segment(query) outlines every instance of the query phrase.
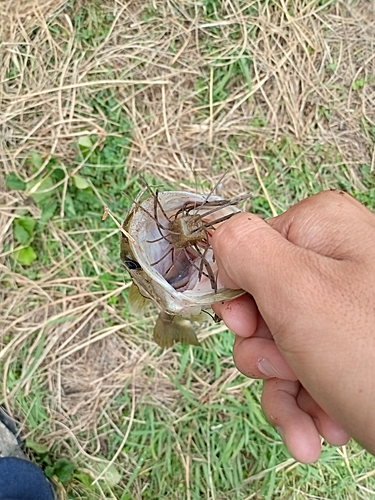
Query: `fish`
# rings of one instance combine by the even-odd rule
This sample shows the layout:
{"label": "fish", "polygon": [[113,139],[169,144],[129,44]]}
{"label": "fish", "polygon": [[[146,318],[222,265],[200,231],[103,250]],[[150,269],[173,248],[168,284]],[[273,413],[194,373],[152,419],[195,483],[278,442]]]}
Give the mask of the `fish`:
{"label": "fish", "polygon": [[193,345],[199,345],[198,338],[191,322],[203,319],[205,311],[212,317],[208,311],[213,303],[230,300],[246,293],[242,290],[227,289],[221,282],[210,240],[217,226],[235,214],[241,211],[237,204],[249,196],[235,198],[228,200],[212,193],[202,194],[185,191],[154,191],[147,185],[139,194],[132,204],[122,226],[120,245],[120,257],[133,282],[129,294],[129,302],[133,312],[140,313],[149,301],[153,302],[160,311],[154,330],[154,340],[160,347],[167,348],[171,347],[177,342]]}

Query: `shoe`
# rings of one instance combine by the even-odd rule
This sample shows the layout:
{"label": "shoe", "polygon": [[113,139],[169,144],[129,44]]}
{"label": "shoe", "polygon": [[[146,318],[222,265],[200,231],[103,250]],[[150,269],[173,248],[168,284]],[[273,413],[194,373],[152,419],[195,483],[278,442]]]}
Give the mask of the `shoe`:
{"label": "shoe", "polygon": [[20,458],[26,460],[30,460],[23,451],[23,443],[21,438],[19,437],[16,424],[6,411],[3,406],[0,406],[0,458],[9,457],[13,457]]}
{"label": "shoe", "polygon": [[19,435],[16,422],[11,418],[3,406],[0,406],[0,498],[23,498],[45,500],[58,500],[57,493],[52,482],[46,478],[41,468],[32,462],[26,455],[23,450],[24,446],[22,439]]}

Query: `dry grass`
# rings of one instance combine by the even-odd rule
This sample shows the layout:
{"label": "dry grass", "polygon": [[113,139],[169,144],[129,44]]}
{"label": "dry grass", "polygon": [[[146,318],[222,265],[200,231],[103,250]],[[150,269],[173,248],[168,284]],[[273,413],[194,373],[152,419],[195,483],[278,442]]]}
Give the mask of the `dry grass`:
{"label": "dry grass", "polygon": [[[197,178],[216,181],[224,168],[233,172],[223,180],[222,193],[231,197],[248,189],[247,179],[268,177],[267,149],[289,139],[308,166],[318,161],[333,173],[344,170],[343,174],[356,188],[362,186],[358,165],[369,164],[375,169],[375,153],[370,131],[375,125],[375,14],[372,2],[322,2],[303,0],[274,2],[233,0],[216,3],[217,14],[204,14],[203,7],[189,0],[157,2],[113,1],[94,5],[96,14],[113,16],[106,33],[97,34],[98,43],[89,49],[80,35],[75,16],[84,3],[47,0],[28,4],[15,1],[5,2],[0,71],[0,202],[1,354],[4,370],[2,396],[11,411],[20,390],[27,397],[36,378],[47,393],[48,429],[32,429],[34,435],[44,434],[46,443],[73,440],[83,455],[90,452],[93,457],[105,448],[98,426],[126,385],[131,388],[133,405],[146,396],[176,414],[178,394],[168,377],[178,369],[180,355],[174,351],[162,353],[150,342],[145,320],[124,319],[110,299],[116,296],[120,302],[128,285],[120,282],[110,291],[96,286],[94,277],[88,277],[82,263],[89,260],[98,274],[114,268],[105,244],[116,237],[116,231],[103,229],[100,240],[88,232],[84,247],[60,223],[65,215],[63,202],[58,219],[49,222],[44,244],[46,253],[52,239],[60,249],[38,279],[30,279],[22,269],[13,265],[11,254],[16,245],[11,226],[22,208],[38,220],[41,213],[27,192],[6,191],[3,176],[15,171],[27,182],[43,176],[51,157],[66,165],[66,175],[60,182],[65,197],[70,177],[78,173],[90,160],[90,154],[77,163],[77,138],[95,133],[99,150],[109,133],[116,136],[116,121],[91,104],[100,90],[113,90],[118,105],[110,107],[114,118],[119,110],[127,114],[132,125],[131,147],[123,176],[130,181],[139,171],[156,172],[161,181],[175,185],[191,185]],[[192,389],[206,401],[220,398],[219,383],[235,380],[234,368],[212,386],[199,372]],[[275,182],[283,184],[289,168],[298,168],[298,162],[291,163],[280,157],[282,167]],[[37,171],[32,171],[27,161],[31,151],[39,151],[44,161]],[[278,210],[286,208],[283,202],[271,197],[263,183],[263,193]],[[294,201],[295,193],[289,192],[285,203]],[[16,381],[9,375],[16,370],[19,375]],[[94,251],[100,258],[90,259]]]}
{"label": "dry grass", "polygon": [[[252,171],[251,166],[244,164],[244,156],[249,149],[261,158],[268,141],[276,141],[287,134],[300,145],[305,155],[314,154],[310,149],[316,143],[328,146],[341,154],[342,161],[348,164],[371,163],[373,159],[372,146],[359,126],[362,118],[374,125],[374,27],[371,3],[336,3],[328,12],[316,2],[293,2],[296,16],[289,15],[287,2],[272,6],[267,3],[253,2],[255,14],[245,14],[245,5],[235,2],[223,3],[220,22],[200,20],[197,8],[189,2],[167,2],[147,20],[142,20],[146,6],[137,2],[104,6],[102,10],[115,13],[115,18],[108,34],[89,56],[83,53],[69,14],[63,10],[50,24],[60,26],[59,38],[52,38],[45,23],[37,19],[40,28],[27,31],[20,20],[12,28],[12,36],[3,46],[4,63],[2,67],[2,133],[7,147],[3,153],[7,169],[20,169],[29,150],[35,146],[47,156],[56,155],[66,160],[78,135],[96,132],[102,140],[106,133],[106,119],[96,115],[86,101],[100,89],[113,88],[121,105],[126,109],[134,128],[129,166],[136,171],[157,169],[165,180],[184,180],[193,171],[211,176],[211,166],[224,150],[228,152],[239,182],[239,174],[245,169]],[[246,64],[255,77],[250,85],[240,74],[223,101],[215,97],[214,72],[230,64]],[[230,137],[244,138],[234,152],[227,143]],[[352,89],[352,84],[361,77],[365,81],[359,93]],[[199,98],[206,91],[209,95],[208,102],[200,105]],[[252,121],[261,116],[265,126],[252,125]],[[201,77],[203,89],[197,89],[197,82]],[[247,26],[252,26],[251,37],[247,32]],[[324,117],[324,111],[329,111],[329,120]],[[11,69],[16,76],[8,77]],[[206,45],[199,45],[203,37]]]}

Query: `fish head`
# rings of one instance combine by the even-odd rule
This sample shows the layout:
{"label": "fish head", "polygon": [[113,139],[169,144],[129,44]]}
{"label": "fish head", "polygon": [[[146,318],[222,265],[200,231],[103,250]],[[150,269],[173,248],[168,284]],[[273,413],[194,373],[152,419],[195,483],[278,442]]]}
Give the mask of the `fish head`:
{"label": "fish head", "polygon": [[[172,315],[179,315],[187,318],[198,316],[201,311],[210,307],[212,303],[229,300],[243,294],[244,290],[229,290],[223,286],[217,274],[217,267],[209,239],[215,227],[215,222],[240,211],[234,204],[225,204],[226,200],[214,195],[209,196],[179,191],[160,192],[156,194],[157,198],[149,196],[142,200],[146,191],[142,191],[134,202],[123,224],[124,232],[121,236],[121,259],[142,296],[154,302],[162,312]],[[191,215],[191,241],[181,243],[182,238],[178,239],[177,223],[184,213]],[[206,239],[204,248],[199,248],[199,239],[195,236],[204,227]],[[198,215],[201,221],[200,226],[196,227]],[[185,232],[183,238],[187,238]]]}

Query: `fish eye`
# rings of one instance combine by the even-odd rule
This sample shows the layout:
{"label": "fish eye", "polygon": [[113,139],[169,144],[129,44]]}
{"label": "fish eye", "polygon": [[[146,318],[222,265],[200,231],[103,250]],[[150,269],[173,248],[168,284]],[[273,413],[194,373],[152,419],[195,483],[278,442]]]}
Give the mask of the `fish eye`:
{"label": "fish eye", "polygon": [[141,269],[141,266],[136,261],[132,260],[125,260],[124,263],[126,267],[130,270],[136,270]]}

